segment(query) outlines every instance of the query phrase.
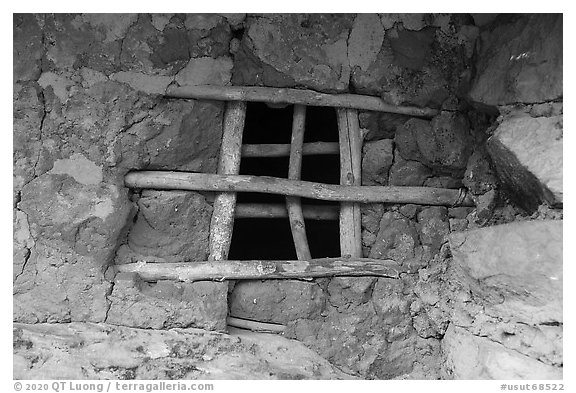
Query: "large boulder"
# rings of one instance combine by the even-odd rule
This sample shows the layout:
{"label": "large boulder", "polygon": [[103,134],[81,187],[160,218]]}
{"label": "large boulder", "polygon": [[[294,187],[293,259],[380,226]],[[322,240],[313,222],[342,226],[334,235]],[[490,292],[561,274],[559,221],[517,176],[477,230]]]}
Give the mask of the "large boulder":
{"label": "large boulder", "polygon": [[33,325],[15,324],[13,338],[14,358],[13,378],[21,380],[37,379],[102,380],[218,380],[227,379],[256,380],[291,379],[355,379],[340,371],[318,355],[300,343],[277,335],[248,332],[236,329],[227,334],[206,331],[198,329],[146,330],[103,324],[70,323]]}
{"label": "large boulder", "polygon": [[521,222],[450,234],[449,239],[455,265],[461,267],[472,278],[479,281],[488,292],[492,291],[496,302],[487,307],[487,312],[492,310],[503,317],[516,319],[532,324],[562,322],[562,221],[544,221]]}
{"label": "large boulder", "polygon": [[521,16],[515,15],[508,15],[494,22],[491,29],[484,31],[481,35],[476,74],[469,93],[471,100],[483,104],[496,106],[519,103],[537,103],[561,99],[563,95],[563,14],[530,14]]}
{"label": "large boulder", "polygon": [[449,320],[451,324],[442,343],[446,377],[461,379],[504,379],[529,378],[550,379],[561,378],[563,362],[562,247],[562,221],[548,220],[518,222],[453,233],[448,237],[453,258],[422,282],[434,288],[434,282],[440,282],[438,291],[440,300],[428,310],[441,309],[442,313],[436,319],[436,325]]}
{"label": "large boulder", "polygon": [[471,334],[464,329],[451,325],[448,329],[442,341],[442,353],[445,366],[448,371],[443,377],[447,379],[464,380],[479,379],[502,380],[549,380],[562,379],[562,369],[548,365],[510,349],[498,343],[486,338]]}
{"label": "large boulder", "polygon": [[540,204],[545,202],[551,205],[562,205],[563,199],[563,121],[562,116],[547,117],[532,117],[527,114],[517,114],[504,118],[493,135],[487,142],[487,147],[498,175],[503,184],[509,191],[514,200],[518,205],[531,212],[535,211]]}

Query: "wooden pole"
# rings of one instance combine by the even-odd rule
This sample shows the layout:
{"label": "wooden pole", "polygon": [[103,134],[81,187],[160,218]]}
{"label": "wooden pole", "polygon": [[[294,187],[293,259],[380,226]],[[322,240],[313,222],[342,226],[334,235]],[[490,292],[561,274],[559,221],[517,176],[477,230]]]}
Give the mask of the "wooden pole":
{"label": "wooden pole", "polygon": [[132,188],[152,189],[226,192],[258,192],[300,197],[330,201],[368,203],[394,203],[451,206],[474,206],[472,198],[466,194],[464,189],[460,190],[424,187],[378,186],[345,186],[262,176],[236,175],[224,175],[184,172],[154,171],[139,171],[128,173],[125,177],[126,186]]}
{"label": "wooden pole", "polygon": [[[353,109],[337,109],[337,113],[339,130],[340,152],[340,161],[341,165],[340,176],[340,184],[346,186],[361,186],[361,147],[362,149],[361,137],[357,111]],[[340,247],[342,256],[350,256],[356,258],[362,257],[361,222],[360,204],[356,203],[344,202],[341,205],[339,225],[340,229]]]}
{"label": "wooden pole", "polygon": [[137,273],[145,281],[171,280],[189,282],[211,280],[295,279],[342,276],[373,276],[393,278],[399,278],[399,273],[408,271],[391,260],[385,260],[362,258],[353,259],[341,258],[322,258],[306,260],[280,260],[274,261],[252,260],[230,261],[231,260],[196,262],[168,263],[151,263],[141,262],[128,264],[114,265],[119,272],[128,272]]}
{"label": "wooden pole", "polygon": [[246,319],[228,316],[226,320],[228,326],[260,332],[277,333],[282,333],[286,330],[286,326],[280,324],[259,322]]}
{"label": "wooden pole", "polygon": [[[246,144],[242,146],[242,158],[261,157],[288,157],[290,154],[290,144]],[[336,142],[312,142],[312,143],[303,143],[302,154],[305,155],[334,155],[339,154],[339,144]]]}
{"label": "wooden pole", "polygon": [[[295,180],[300,180],[302,161],[302,150],[304,135],[306,112],[306,106],[299,105],[295,105],[294,108],[290,154],[289,163],[288,179]],[[306,236],[305,223],[302,211],[300,197],[286,196],[286,202],[292,235],[294,242],[298,260],[306,260],[311,259],[308,242]]]}
{"label": "wooden pole", "polygon": [[[288,216],[287,206],[280,204],[254,204],[245,203],[236,205],[235,214],[235,219],[258,218],[268,219],[283,218],[287,218]],[[303,215],[305,219],[316,220],[339,220],[339,207],[333,206],[303,205],[302,208]]]}
{"label": "wooden pole", "polygon": [[[226,106],[222,141],[219,160],[218,173],[232,175],[239,173],[240,165],[242,138],[243,130],[246,112],[246,102],[229,102]],[[236,194],[233,192],[224,192],[216,196],[213,206],[213,211],[210,228],[210,232],[209,249],[210,249],[209,260],[222,260],[227,259],[231,241],[234,221],[234,213],[236,201]]]}
{"label": "wooden pole", "polygon": [[411,116],[430,118],[435,116],[440,112],[436,109],[399,106],[388,104],[378,97],[364,95],[346,94],[325,94],[310,90],[282,88],[257,87],[220,86],[202,85],[204,86],[168,86],[166,96],[170,97],[190,99],[199,99],[229,101],[246,101],[263,102],[277,104],[297,104],[311,106],[321,106],[347,108],[403,114]]}

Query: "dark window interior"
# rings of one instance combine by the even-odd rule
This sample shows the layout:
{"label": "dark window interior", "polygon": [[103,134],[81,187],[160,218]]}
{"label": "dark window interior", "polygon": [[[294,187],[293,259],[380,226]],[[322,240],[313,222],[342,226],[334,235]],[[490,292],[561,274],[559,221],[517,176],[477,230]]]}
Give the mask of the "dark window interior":
{"label": "dark window interior", "polygon": [[[244,260],[259,259],[264,260],[287,259],[297,259],[291,233],[288,218],[264,219],[236,219],[229,256],[229,260]],[[289,144],[291,138],[293,105],[282,108],[270,108],[262,103],[248,103],[243,139],[243,144],[263,144],[276,143]],[[338,221],[324,221],[306,220],[306,230],[311,253],[313,258],[328,257],[340,256]],[[307,107],[305,138],[304,142],[338,142],[338,129],[335,108]],[[339,184],[339,158],[336,154],[322,156],[304,156],[302,166],[302,180],[333,184]],[[241,158],[240,174],[287,178],[289,157],[279,158]],[[237,193],[237,203],[268,203],[285,204],[285,197],[280,195],[252,193]],[[320,204],[326,205],[338,203],[313,200],[302,198],[302,205]]]}

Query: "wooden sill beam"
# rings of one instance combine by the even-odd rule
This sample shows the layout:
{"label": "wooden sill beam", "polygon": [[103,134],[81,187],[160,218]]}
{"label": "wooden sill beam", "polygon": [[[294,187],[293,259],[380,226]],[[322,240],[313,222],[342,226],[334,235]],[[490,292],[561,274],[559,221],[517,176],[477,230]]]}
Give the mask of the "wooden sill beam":
{"label": "wooden sill beam", "polygon": [[249,260],[233,261],[229,260],[194,262],[170,263],[150,263],[142,262],[127,264],[115,265],[118,272],[136,273],[145,281],[171,280],[188,282],[212,280],[295,279],[343,276],[372,276],[392,278],[399,278],[399,273],[407,271],[394,261],[363,258],[321,258],[306,260],[279,260],[275,261]]}
{"label": "wooden sill beam", "polygon": [[368,203],[393,203],[450,206],[474,206],[472,199],[464,189],[459,190],[424,187],[372,186],[345,186],[261,176],[237,175],[225,175],[185,172],[153,171],[138,171],[128,173],[125,177],[125,185],[130,188],[224,192],[258,192],[300,197],[330,201]]}
{"label": "wooden sill beam", "polygon": [[285,88],[230,86],[213,86],[209,85],[193,86],[178,86],[172,85],[167,88],[165,96],[169,97],[189,99],[198,99],[228,101],[245,101],[262,102],[274,104],[298,104],[302,105],[347,108],[371,111],[377,111],[402,114],[412,116],[430,118],[440,113],[437,109],[400,106],[388,104],[378,97],[373,96],[350,94],[325,94],[310,90]]}

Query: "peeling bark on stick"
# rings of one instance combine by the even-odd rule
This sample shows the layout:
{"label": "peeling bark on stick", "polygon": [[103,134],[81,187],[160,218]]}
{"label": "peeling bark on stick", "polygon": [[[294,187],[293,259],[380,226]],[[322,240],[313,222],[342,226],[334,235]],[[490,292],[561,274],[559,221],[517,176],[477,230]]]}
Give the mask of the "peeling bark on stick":
{"label": "peeling bark on stick", "polygon": [[368,203],[398,203],[447,206],[474,206],[472,198],[468,195],[462,194],[459,190],[427,187],[371,186],[343,186],[304,181],[262,176],[236,175],[222,175],[186,172],[151,171],[141,171],[128,173],[125,178],[126,187],[171,190],[209,191],[220,192],[258,192],[300,197],[330,201]]}
{"label": "peeling bark on stick", "polygon": [[[246,158],[255,157],[286,157],[290,155],[290,144],[246,144],[242,146],[242,157]],[[302,155],[335,155],[339,154],[339,144],[336,142],[312,142],[310,143],[304,143],[302,149]]]}
{"label": "peeling bark on stick", "polygon": [[151,263],[141,262],[129,264],[117,265],[116,269],[120,272],[129,272],[138,273],[144,281],[168,280],[185,281],[259,279],[287,279],[344,276],[372,276],[394,278],[398,278],[400,273],[408,271],[393,261],[363,258],[322,258],[320,259],[263,261],[265,260],[235,261],[224,260],[220,261],[170,263]]}
{"label": "peeling bark on stick", "polygon": [[[306,234],[305,223],[301,206],[300,197],[286,196],[286,202],[291,230],[298,259],[303,260],[311,259],[311,255]],[[294,109],[289,166],[288,179],[300,180],[302,161],[302,151],[306,113],[306,107],[301,105],[296,105]]]}
{"label": "peeling bark on stick", "polygon": [[[249,218],[288,218],[288,213],[286,205],[276,204],[266,204],[247,203],[236,205],[235,215],[236,219]],[[316,220],[339,220],[339,207],[335,206],[328,206],[304,205],[302,208],[303,215],[305,219]]]}
{"label": "peeling bark on stick", "polygon": [[282,88],[226,86],[217,86],[204,85],[200,86],[187,86],[183,87],[171,86],[166,90],[166,96],[171,97],[189,99],[199,99],[229,101],[242,101],[263,102],[277,104],[298,104],[302,105],[346,108],[403,114],[413,116],[430,118],[436,116],[440,111],[430,108],[422,108],[403,106],[398,106],[385,103],[382,99],[373,96],[350,94],[325,94],[310,90]]}
{"label": "peeling bark on stick", "polygon": [[[242,102],[232,102],[227,104],[224,120],[224,128],[218,168],[218,173],[223,174],[238,174],[240,167],[242,137],[246,112],[246,103]],[[210,229],[210,249],[209,260],[218,260],[227,259],[231,241],[234,219],[234,213],[236,201],[236,194],[233,192],[225,192],[216,196],[213,207],[213,212]]]}
{"label": "peeling bark on stick", "polygon": [[[341,167],[340,172],[340,184],[347,186],[352,185],[357,186],[361,186],[361,153],[362,145],[357,111],[353,109],[337,109],[338,124],[339,128],[340,156]],[[345,256],[357,257],[362,257],[361,227],[361,221],[360,204],[345,202],[341,204],[340,219],[340,240],[341,254]]]}

